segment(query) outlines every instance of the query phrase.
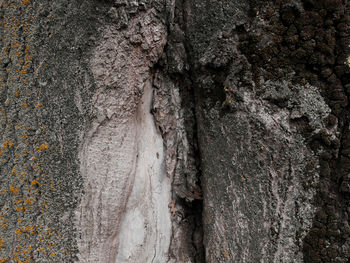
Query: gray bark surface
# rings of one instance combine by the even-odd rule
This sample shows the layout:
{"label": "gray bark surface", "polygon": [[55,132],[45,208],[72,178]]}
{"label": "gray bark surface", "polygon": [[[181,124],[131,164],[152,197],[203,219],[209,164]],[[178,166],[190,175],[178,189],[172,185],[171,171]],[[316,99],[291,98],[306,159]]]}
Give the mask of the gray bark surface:
{"label": "gray bark surface", "polygon": [[0,0],[0,262],[160,262],[211,262],[348,262],[350,258],[349,219],[350,179],[349,95],[350,75],[350,8],[348,0],[285,0],[273,1],[201,0],[90,0],[86,1]]}

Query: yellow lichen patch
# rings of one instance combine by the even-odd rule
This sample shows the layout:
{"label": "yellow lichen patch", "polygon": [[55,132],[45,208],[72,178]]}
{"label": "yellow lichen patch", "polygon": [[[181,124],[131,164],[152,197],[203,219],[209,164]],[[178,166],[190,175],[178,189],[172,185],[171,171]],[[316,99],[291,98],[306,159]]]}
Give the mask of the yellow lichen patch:
{"label": "yellow lichen patch", "polygon": [[40,146],[36,146],[36,149],[39,151],[43,151],[48,149],[50,147],[46,144],[41,144]]}
{"label": "yellow lichen patch", "polygon": [[25,200],[25,203],[29,205],[31,205],[33,200],[35,199],[32,198],[30,199]]}
{"label": "yellow lichen patch", "polygon": [[10,186],[10,191],[15,194],[18,194],[20,190],[19,189],[12,186]]}
{"label": "yellow lichen patch", "polygon": [[23,202],[22,200],[18,200],[13,203],[16,205],[20,203]]}
{"label": "yellow lichen patch", "polygon": [[23,233],[24,232],[28,232],[33,233],[34,228],[33,225],[29,225],[25,227],[24,227],[21,229]]}
{"label": "yellow lichen patch", "polygon": [[42,106],[41,102],[40,104],[39,102],[36,106],[35,104],[35,108],[38,108]]}
{"label": "yellow lichen patch", "polygon": [[30,0],[22,0],[20,3],[21,7],[22,6],[26,4],[29,4],[30,2]]}
{"label": "yellow lichen patch", "polygon": [[1,238],[0,239],[0,249],[4,248],[3,247],[3,244],[5,240]]}
{"label": "yellow lichen patch", "polygon": [[37,180],[33,180],[31,183],[32,187],[33,186],[38,184],[38,181]]}
{"label": "yellow lichen patch", "polygon": [[16,208],[16,211],[19,212],[24,210],[24,207],[20,207]]}
{"label": "yellow lichen patch", "polygon": [[350,68],[350,56],[348,56],[346,63]]}

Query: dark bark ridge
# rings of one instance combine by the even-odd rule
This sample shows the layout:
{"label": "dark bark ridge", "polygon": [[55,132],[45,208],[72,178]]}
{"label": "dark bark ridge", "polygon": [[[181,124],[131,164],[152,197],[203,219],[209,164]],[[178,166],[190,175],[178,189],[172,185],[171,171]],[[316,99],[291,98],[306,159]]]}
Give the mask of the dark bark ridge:
{"label": "dark bark ridge", "polygon": [[[190,72],[190,83],[195,92],[195,103],[201,161],[202,180],[204,196],[204,244],[208,262],[242,260],[245,245],[249,260],[258,261],[262,258],[287,262],[295,260],[289,256],[278,256],[278,239],[282,237],[282,218],[273,220],[269,233],[248,231],[249,237],[236,241],[231,239],[236,229],[229,226],[238,211],[227,211],[231,203],[223,200],[228,199],[234,202],[229,193],[219,193],[231,184],[234,176],[240,177],[240,181],[252,184],[251,194],[259,192],[248,177],[271,166],[278,172],[279,164],[272,160],[253,164],[232,173],[228,157],[234,153],[242,154],[237,160],[244,163],[267,156],[264,152],[279,152],[279,158],[291,161],[289,173],[293,174],[293,169],[303,169],[297,176],[302,186],[300,192],[317,191],[316,195],[306,198],[302,192],[291,208],[295,211],[291,224],[302,225],[307,216],[301,207],[306,199],[313,205],[318,207],[311,227],[296,231],[293,239],[305,262],[347,262],[350,255],[348,240],[349,235],[348,206],[348,126],[348,82],[350,69],[347,60],[349,52],[349,1],[251,1],[245,3],[232,1],[175,1],[179,5],[184,6],[182,13],[185,24],[184,31],[173,25],[173,30],[185,44],[170,39],[168,45],[175,55],[168,59],[168,67],[185,76],[183,68]],[[253,91],[255,97],[263,100],[273,112],[288,110],[291,114],[289,122],[294,130],[294,136],[302,135],[307,151],[304,161],[305,167],[293,161],[302,149],[292,143],[285,149],[283,140],[279,142],[253,118],[247,125],[240,123],[239,113],[246,112],[244,93],[249,90]],[[311,86],[316,87],[315,93],[320,93],[331,110],[325,109],[324,114],[317,115],[321,125],[316,125],[312,117],[299,109],[304,96],[310,96]],[[251,228],[259,220],[249,209],[260,211],[263,207],[243,190],[242,194],[247,199],[240,209]],[[267,234],[271,243],[269,255],[263,255],[254,249],[254,238],[259,241],[259,234],[262,240]],[[244,141],[241,132],[250,127],[254,133],[251,141],[246,143],[248,155],[233,145]],[[225,231],[220,238],[211,227],[218,221],[217,211],[220,206]],[[238,241],[238,251],[230,252],[230,245]],[[213,242],[221,245],[218,253],[211,250]],[[307,98],[311,113],[313,107],[318,107],[312,99]],[[256,149],[248,149],[255,143],[260,146]],[[227,171],[229,178],[225,180],[223,171]],[[209,204],[211,200],[217,200],[213,207]],[[292,99],[299,92],[300,98]],[[266,83],[284,81],[271,85]],[[285,183],[292,179],[285,177]],[[280,192],[285,191],[280,184]],[[265,181],[264,177],[255,179]],[[313,177],[319,174],[319,180]],[[269,184],[272,178],[264,183]],[[286,169],[281,165],[280,170]]]}

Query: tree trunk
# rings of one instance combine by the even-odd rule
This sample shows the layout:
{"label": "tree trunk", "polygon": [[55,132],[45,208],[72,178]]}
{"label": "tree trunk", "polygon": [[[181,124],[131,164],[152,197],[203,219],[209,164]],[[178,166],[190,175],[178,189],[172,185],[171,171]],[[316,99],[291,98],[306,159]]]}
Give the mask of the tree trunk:
{"label": "tree trunk", "polygon": [[0,135],[0,262],[151,262],[155,263],[242,262],[348,262],[350,255],[349,201],[350,197],[350,130],[348,97],[350,93],[350,3],[346,0],[288,0],[272,1],[205,0],[90,0],[86,1],[0,0]]}

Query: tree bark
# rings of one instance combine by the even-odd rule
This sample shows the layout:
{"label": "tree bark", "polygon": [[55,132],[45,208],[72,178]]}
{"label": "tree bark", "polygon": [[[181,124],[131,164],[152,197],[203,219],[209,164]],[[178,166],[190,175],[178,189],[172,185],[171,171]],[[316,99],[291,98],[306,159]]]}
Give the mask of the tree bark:
{"label": "tree bark", "polygon": [[349,199],[350,195],[349,159],[350,135],[349,129],[350,23],[350,9],[348,0],[289,0],[273,1],[201,0],[92,0],[86,1],[0,0],[0,231],[0,262],[194,262],[348,262],[350,255]]}

